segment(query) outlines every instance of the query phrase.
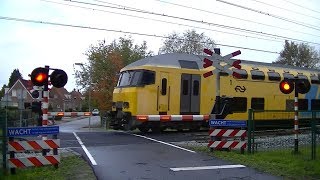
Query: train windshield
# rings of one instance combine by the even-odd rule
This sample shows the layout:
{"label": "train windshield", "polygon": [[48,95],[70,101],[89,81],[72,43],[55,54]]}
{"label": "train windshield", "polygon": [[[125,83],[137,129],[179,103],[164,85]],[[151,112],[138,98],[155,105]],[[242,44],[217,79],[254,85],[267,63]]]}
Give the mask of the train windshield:
{"label": "train windshield", "polygon": [[137,86],[141,86],[153,84],[155,83],[155,72],[147,70],[128,70],[130,71],[125,71],[121,72],[117,85],[117,87],[126,87]]}

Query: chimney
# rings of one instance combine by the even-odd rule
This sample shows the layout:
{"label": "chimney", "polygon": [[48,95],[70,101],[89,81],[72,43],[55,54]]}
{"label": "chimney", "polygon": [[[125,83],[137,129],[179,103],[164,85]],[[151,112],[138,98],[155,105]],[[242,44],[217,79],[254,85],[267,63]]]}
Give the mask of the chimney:
{"label": "chimney", "polygon": [[7,94],[7,92],[8,92],[10,88],[4,88],[5,90],[5,94]]}

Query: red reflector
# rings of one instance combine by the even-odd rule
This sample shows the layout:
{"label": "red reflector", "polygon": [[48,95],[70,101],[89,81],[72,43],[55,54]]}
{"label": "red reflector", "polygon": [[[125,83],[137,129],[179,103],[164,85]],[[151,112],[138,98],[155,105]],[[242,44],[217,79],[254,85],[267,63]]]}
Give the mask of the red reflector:
{"label": "red reflector", "polygon": [[64,113],[63,112],[59,112],[58,111],[57,116],[64,116]]}
{"label": "red reflector", "polygon": [[90,112],[86,112],[85,111],[84,116],[91,116],[91,113]]}
{"label": "red reflector", "polygon": [[148,116],[144,115],[138,115],[140,116],[136,116],[136,118],[138,121],[142,121],[143,122],[148,121]]}

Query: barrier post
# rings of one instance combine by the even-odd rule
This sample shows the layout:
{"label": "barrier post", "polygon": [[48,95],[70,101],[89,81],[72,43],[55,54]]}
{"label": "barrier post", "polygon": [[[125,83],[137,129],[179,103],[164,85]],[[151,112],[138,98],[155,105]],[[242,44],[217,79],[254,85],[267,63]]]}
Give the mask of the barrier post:
{"label": "barrier post", "polygon": [[7,174],[7,122],[6,115],[2,109],[0,109],[0,123],[2,130],[2,156],[3,160],[2,164],[3,170],[3,174]]}
{"label": "barrier post", "polygon": [[316,159],[316,134],[317,130],[316,123],[316,113],[314,112],[312,112],[311,128],[312,129],[311,140],[311,144],[312,142],[311,146],[312,150],[311,148],[311,159],[314,160]]}
{"label": "barrier post", "polygon": [[[15,152],[13,151],[11,151],[9,152],[10,156],[10,160],[11,158],[14,159],[15,157]],[[10,173],[12,174],[16,174],[16,168],[10,168]],[[9,137],[9,142],[13,142],[14,140],[14,138],[13,137]]]}
{"label": "barrier post", "polygon": [[253,110],[251,109],[249,109],[248,112],[248,153],[251,154],[252,152],[252,142],[251,144],[252,140],[252,133],[251,135],[252,131],[252,119],[253,115],[251,114],[253,114]]}
{"label": "barrier post", "polygon": [[[58,148],[53,148],[53,155],[58,155]],[[57,134],[54,134],[53,137],[53,139],[57,139]],[[57,169],[59,165],[60,164],[54,164],[54,167]]]}

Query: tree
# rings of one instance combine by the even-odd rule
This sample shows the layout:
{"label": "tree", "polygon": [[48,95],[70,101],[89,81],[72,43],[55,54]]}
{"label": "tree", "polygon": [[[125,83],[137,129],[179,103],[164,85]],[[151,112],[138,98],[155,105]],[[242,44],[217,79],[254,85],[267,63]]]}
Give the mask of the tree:
{"label": "tree", "polygon": [[0,92],[0,101],[2,97],[4,97],[5,92],[5,88],[7,88],[7,86],[8,85],[4,84],[1,89]]}
{"label": "tree", "polygon": [[[92,98],[91,103],[92,107],[96,107],[102,110],[107,110],[111,109],[112,103],[112,97],[113,89],[116,85],[118,78],[117,74],[119,73],[120,69],[129,64],[135,61],[143,58],[152,54],[151,52],[147,52],[147,45],[145,41],[140,45],[134,45],[131,37],[127,38],[122,37],[117,40],[113,40],[110,44],[106,44],[105,40],[99,42],[95,45],[91,45],[86,53],[88,59],[88,63],[81,67],[81,70],[75,72],[76,82],[77,86],[79,86],[89,92],[90,77],[92,82],[91,91],[91,96]],[[86,99],[88,99],[88,93],[84,93],[86,94]]]}
{"label": "tree", "polygon": [[177,34],[179,33],[174,32],[168,36],[168,38],[164,41],[164,45],[159,49],[159,54],[164,53],[173,53],[175,52],[179,53],[198,54],[198,55],[203,54],[203,49],[205,48],[212,49],[216,46],[214,40],[210,39],[210,38],[204,35],[204,33],[199,34],[194,30],[188,30],[181,35]]}
{"label": "tree", "polygon": [[20,72],[19,73],[19,69],[14,69],[12,73],[11,74],[10,78],[9,79],[9,85],[8,83],[9,88],[11,88],[17,80],[21,78],[22,80],[22,76]]}
{"label": "tree", "polygon": [[303,43],[297,44],[293,42],[290,42],[286,40],[285,43],[284,48],[280,53],[280,55],[277,60],[272,63],[289,65],[301,67],[314,68],[319,68],[320,58],[320,53],[315,51],[314,47],[310,46],[307,44]]}

